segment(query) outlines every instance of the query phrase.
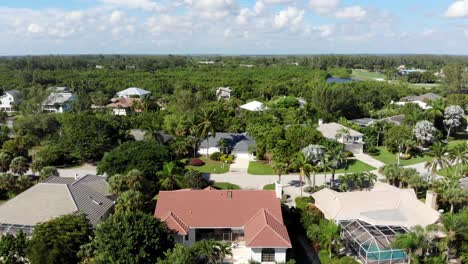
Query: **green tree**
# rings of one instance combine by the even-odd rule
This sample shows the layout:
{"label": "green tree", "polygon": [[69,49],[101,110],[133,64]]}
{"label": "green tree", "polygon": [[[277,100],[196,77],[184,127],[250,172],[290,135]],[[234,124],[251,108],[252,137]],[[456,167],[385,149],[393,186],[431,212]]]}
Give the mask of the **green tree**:
{"label": "green tree", "polygon": [[193,249],[188,247],[181,244],[176,244],[174,248],[167,250],[164,254],[164,258],[158,258],[157,264],[196,264],[199,262],[197,257]]}
{"label": "green tree", "polygon": [[413,137],[413,133],[411,128],[403,125],[399,125],[401,126],[394,126],[388,129],[386,133],[384,135],[384,143],[387,148],[393,153],[397,152],[398,151],[398,147],[403,145],[404,142],[412,139]]}
{"label": "green tree", "polygon": [[26,249],[28,241],[25,233],[20,230],[20,232],[14,236],[10,234],[5,234],[0,237],[0,260],[2,264],[25,264],[29,262],[26,259]]}
{"label": "green tree", "polygon": [[55,177],[59,177],[60,176],[58,171],[56,167],[52,166],[45,166],[47,167],[43,167],[40,171],[40,179],[43,180],[53,176]]}
{"label": "green tree", "polygon": [[107,173],[110,176],[120,173],[126,173],[131,170],[136,169],[142,172],[146,178],[153,178],[155,174],[163,168],[163,163],[171,158],[167,148],[154,141],[129,141],[131,142],[126,142],[106,154],[98,164],[97,169],[99,174]]}
{"label": "green tree", "polygon": [[390,165],[385,165],[379,168],[379,173],[383,174],[389,184],[390,183],[391,185],[395,185],[398,180],[399,182],[400,178],[400,169],[397,164],[388,164]]}
{"label": "green tree", "polygon": [[[215,137],[217,121],[216,118],[216,113],[213,111],[209,111],[203,110],[200,117],[200,122],[198,125],[199,133],[201,138],[205,138],[207,141],[207,145],[209,145],[209,137]],[[207,147],[207,156],[209,156],[208,149]]]}
{"label": "green tree", "polygon": [[302,152],[301,152],[297,154],[295,159],[293,163],[295,165],[293,165],[298,171],[299,169],[299,179],[301,196],[302,198],[302,182],[306,177],[307,179],[309,186],[311,181],[310,176],[310,172],[312,168],[312,166]]}
{"label": "green tree", "polygon": [[36,225],[31,238],[28,244],[27,251],[27,257],[31,264],[54,263],[67,263],[74,264],[79,261],[77,254],[81,246],[89,242],[92,231],[91,226],[85,216],[86,215],[65,215],[40,224]]}
{"label": "green tree", "polygon": [[119,195],[116,201],[115,209],[115,213],[128,213],[140,211],[144,211],[145,207],[145,201],[144,196],[141,192],[133,190],[129,190],[124,192]]}
{"label": "green tree", "polygon": [[408,233],[404,234],[398,234],[392,244],[393,247],[403,249],[407,251],[409,262],[413,261],[418,263],[418,258],[422,255],[424,251],[427,247],[426,240],[426,235],[427,235],[426,231],[423,227],[419,226],[414,226]]}
{"label": "green tree", "polygon": [[93,259],[94,263],[98,264],[111,263],[126,263],[130,264],[145,263],[155,263],[158,258],[162,257],[167,250],[173,247],[173,240],[170,232],[164,223],[150,215],[139,212],[115,214],[100,224],[95,230],[95,237],[89,246],[94,250],[87,251],[93,255],[84,257]]}
{"label": "green tree", "polygon": [[339,249],[340,240],[339,227],[332,221],[325,220],[321,220],[318,225],[311,225],[307,230],[307,235],[310,240],[317,242],[320,246],[320,248],[326,249],[328,253],[330,258],[332,257],[333,253]]}
{"label": "green tree", "polygon": [[146,179],[143,173],[138,170],[134,169],[125,174],[118,174],[114,175],[108,180],[109,186],[109,190],[112,194],[119,195],[125,192],[130,190],[145,193],[147,193],[149,189],[149,184]]}
{"label": "green tree", "polygon": [[10,168],[12,172],[20,175],[24,175],[28,170],[29,168],[29,164],[27,163],[27,159],[21,156],[17,157],[16,157],[11,161]]}
{"label": "green tree", "polygon": [[159,184],[162,189],[169,190],[179,189],[179,188],[183,187],[184,183],[183,182],[183,178],[181,174],[182,173],[182,169],[178,167],[176,163],[174,162],[168,162],[170,163],[165,163],[162,170],[157,173],[157,175],[159,179]]}
{"label": "green tree", "polygon": [[426,154],[431,157],[433,157],[431,161],[426,162],[425,167],[429,171],[431,171],[434,176],[438,170],[446,167],[450,165],[450,163],[448,160],[446,155],[448,151],[446,146],[442,143],[441,142],[437,142],[432,146],[430,147],[430,151]]}
{"label": "green tree", "polygon": [[457,175],[461,174],[465,165],[468,164],[468,154],[467,156],[468,150],[468,144],[462,143],[461,143],[452,148],[449,152],[449,159],[452,164],[455,164],[451,167],[454,169],[454,174]]}
{"label": "green tree", "polygon": [[10,164],[12,159],[11,155],[8,154],[4,152],[1,152],[0,155],[0,171],[3,172],[7,172],[10,168]]}

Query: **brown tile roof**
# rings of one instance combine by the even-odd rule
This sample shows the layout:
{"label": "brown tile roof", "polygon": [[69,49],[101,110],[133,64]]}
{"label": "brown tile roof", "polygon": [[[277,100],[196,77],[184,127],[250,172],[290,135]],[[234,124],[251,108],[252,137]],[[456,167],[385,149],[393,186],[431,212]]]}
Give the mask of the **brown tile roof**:
{"label": "brown tile roof", "polygon": [[274,191],[242,190],[218,190],[210,188],[202,190],[193,190],[187,189],[175,191],[162,191],[159,193],[155,213],[155,217],[165,221],[169,227],[178,233],[185,235],[189,228],[244,228],[245,235],[248,246],[253,247],[276,247],[289,248],[291,245],[286,228],[283,223],[280,201],[276,196]]}
{"label": "brown tile roof", "polygon": [[142,100],[139,98],[114,98],[116,99],[112,99],[112,103],[108,104],[107,107],[110,108],[130,108],[132,105],[134,101],[139,102]]}

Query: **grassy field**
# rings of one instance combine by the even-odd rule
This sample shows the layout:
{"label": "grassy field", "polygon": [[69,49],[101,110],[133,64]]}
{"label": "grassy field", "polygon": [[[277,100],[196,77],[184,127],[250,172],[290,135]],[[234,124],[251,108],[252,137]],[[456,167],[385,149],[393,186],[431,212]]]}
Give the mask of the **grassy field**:
{"label": "grassy field", "polygon": [[213,173],[218,174],[227,173],[229,170],[229,164],[225,164],[219,161],[214,161],[210,159],[205,157],[201,157],[201,158],[205,163],[205,165],[201,166],[193,166],[189,165],[185,168],[193,169],[200,172],[205,173]]}
{"label": "grassy field", "polygon": [[242,189],[238,185],[227,182],[215,182],[213,185],[213,187],[224,190],[238,190]]}
{"label": "grassy field", "polygon": [[276,173],[272,167],[269,164],[261,162],[252,161],[249,163],[248,172],[249,174],[256,175],[275,175]]}
{"label": "grassy field", "polygon": [[384,79],[385,79],[385,75],[381,73],[373,72],[367,71],[369,70],[359,69],[353,69],[352,72],[351,76],[354,78],[367,80]]}
{"label": "grassy field", "polygon": [[[397,158],[396,154],[390,152],[384,147],[378,147],[379,151],[380,151],[379,155],[372,155],[374,158],[386,164],[396,164],[397,162]],[[425,156],[420,156],[412,157],[411,159],[405,160],[400,159],[400,162],[403,166],[415,164],[428,161],[432,158],[431,157],[424,155]]]}
{"label": "grassy field", "polygon": [[[336,173],[349,173],[362,172],[374,170],[377,169],[372,166],[368,164],[358,160],[348,160],[348,168],[346,169],[342,169],[336,170]],[[328,172],[326,173],[332,173],[330,172],[332,171]]]}
{"label": "grassy field", "polygon": [[268,184],[263,187],[263,190],[275,190],[275,184],[274,183],[272,184]]}

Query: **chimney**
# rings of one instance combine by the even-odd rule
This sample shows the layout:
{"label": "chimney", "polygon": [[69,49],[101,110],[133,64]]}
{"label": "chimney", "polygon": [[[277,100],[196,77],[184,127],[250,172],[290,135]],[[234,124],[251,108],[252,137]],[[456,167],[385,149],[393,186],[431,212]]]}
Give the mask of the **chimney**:
{"label": "chimney", "polygon": [[275,182],[275,193],[277,198],[280,199],[282,198],[282,184],[279,182]]}
{"label": "chimney", "polygon": [[434,192],[430,190],[429,189],[426,193],[425,205],[435,210],[437,210],[437,193]]}
{"label": "chimney", "polygon": [[77,173],[76,173],[74,178],[75,180],[79,179],[79,177]]}
{"label": "chimney", "polygon": [[232,199],[232,191],[228,191],[227,194],[228,199]]}
{"label": "chimney", "polygon": [[318,124],[319,126],[323,124],[323,119],[321,118],[318,119]]}

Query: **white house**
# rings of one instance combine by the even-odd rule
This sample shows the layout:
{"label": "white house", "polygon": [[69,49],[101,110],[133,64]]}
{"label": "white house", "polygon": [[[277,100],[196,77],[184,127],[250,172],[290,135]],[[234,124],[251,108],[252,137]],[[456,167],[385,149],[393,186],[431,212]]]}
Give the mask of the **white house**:
{"label": "white house", "polygon": [[243,105],[239,106],[242,110],[243,109],[250,111],[256,112],[261,111],[263,111],[268,108],[262,103],[258,101],[252,101]]}
{"label": "white house", "polygon": [[20,102],[20,94],[18,90],[8,90],[10,91],[5,91],[5,95],[0,96],[0,111],[10,112],[14,112],[15,110],[16,105]]}
{"label": "white house", "polygon": [[229,262],[238,263],[247,263],[252,260],[263,263],[286,263],[286,250],[292,246],[286,227],[283,222],[280,199],[281,195],[281,187],[278,183],[275,191],[255,190],[218,190],[211,187],[201,190],[186,189],[174,191],[161,191],[158,196],[155,213],[155,217],[166,223],[169,228],[174,231],[174,238],[176,242],[191,246],[197,241],[211,239],[231,242],[233,246],[232,251],[232,259],[228,259]]}
{"label": "white house", "polygon": [[[211,136],[201,142],[199,148],[199,154],[204,155],[208,154],[210,155],[216,152],[228,152],[233,154],[238,158],[248,158],[253,159],[253,154],[249,150],[251,145],[255,144],[255,141],[246,133],[235,133],[217,132],[214,137]],[[227,145],[224,147],[227,149],[222,149],[219,143],[222,139],[226,140]]]}
{"label": "white house", "polygon": [[226,99],[230,99],[232,90],[230,87],[218,87],[216,90],[216,94],[217,100]]}
{"label": "white house", "polygon": [[148,94],[152,93],[148,91],[140,88],[135,87],[131,87],[117,93],[117,97],[122,98],[126,98],[139,97],[141,98]]}
{"label": "white house", "polygon": [[319,125],[316,129],[326,138],[336,140],[341,143],[345,145],[345,149],[354,153],[363,153],[363,147],[364,143],[363,138],[363,134],[355,130],[346,127],[340,124],[332,122],[333,123],[323,123],[321,119],[319,121]]}
{"label": "white house", "polygon": [[45,112],[61,113],[70,111],[70,105],[71,103],[75,98],[71,92],[65,87],[54,87],[47,89],[51,91],[52,91],[49,95],[42,103],[42,110]]}

